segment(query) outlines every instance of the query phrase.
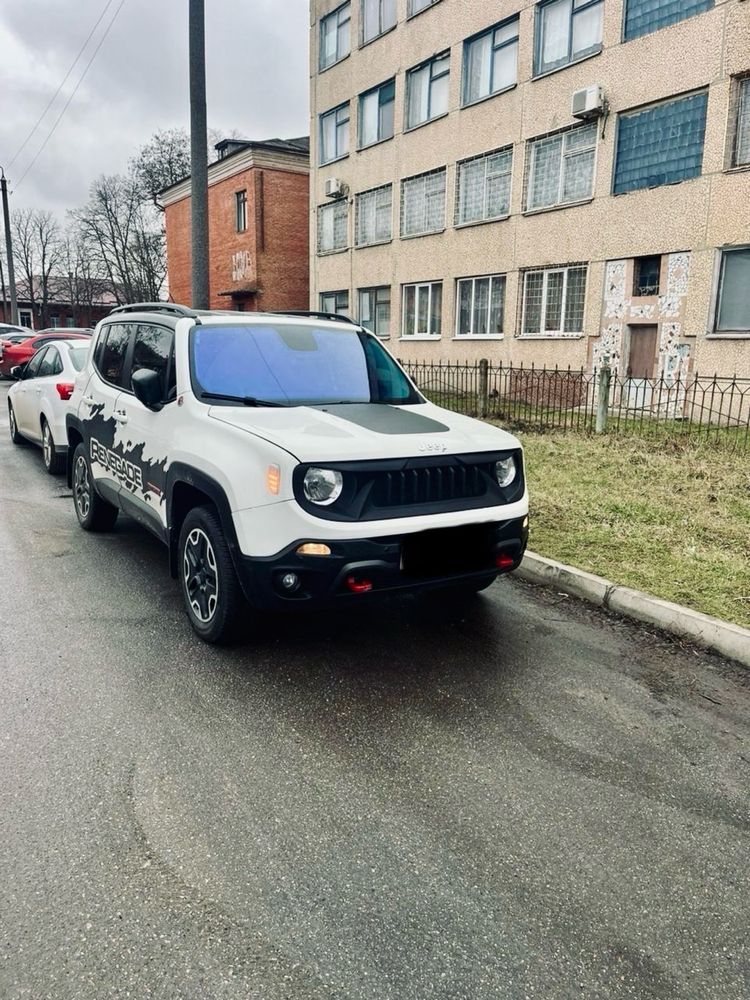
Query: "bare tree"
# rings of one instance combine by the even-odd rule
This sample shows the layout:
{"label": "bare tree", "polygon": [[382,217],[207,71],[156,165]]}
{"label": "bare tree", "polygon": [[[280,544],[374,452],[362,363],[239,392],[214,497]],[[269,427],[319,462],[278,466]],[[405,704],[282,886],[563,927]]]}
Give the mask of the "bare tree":
{"label": "bare tree", "polygon": [[156,132],[141,149],[138,155],[130,160],[130,170],[144,199],[149,199],[157,210],[163,211],[158,203],[157,196],[160,191],[186,177],[190,174],[190,141],[189,134],[185,129],[174,128]]}
{"label": "bare tree", "polygon": [[64,243],[58,221],[50,212],[30,209],[24,209],[14,214],[12,222],[14,243],[14,257],[31,305],[33,315],[38,316],[42,326],[49,325],[49,305],[51,293],[55,291],[54,275],[62,260]]}

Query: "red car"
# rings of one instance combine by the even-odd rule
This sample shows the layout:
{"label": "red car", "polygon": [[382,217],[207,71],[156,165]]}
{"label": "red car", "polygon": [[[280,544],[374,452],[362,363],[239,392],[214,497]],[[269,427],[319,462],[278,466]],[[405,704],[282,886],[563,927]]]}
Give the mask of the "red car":
{"label": "red car", "polygon": [[89,339],[93,332],[93,330],[64,328],[65,329],[44,330],[21,342],[4,347],[0,361],[0,374],[9,378],[12,367],[26,363],[33,356],[36,351],[50,340]]}

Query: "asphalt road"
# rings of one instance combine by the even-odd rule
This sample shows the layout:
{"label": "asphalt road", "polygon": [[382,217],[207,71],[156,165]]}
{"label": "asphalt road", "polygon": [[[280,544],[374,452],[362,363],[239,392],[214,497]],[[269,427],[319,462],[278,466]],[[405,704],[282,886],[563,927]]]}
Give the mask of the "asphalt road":
{"label": "asphalt road", "polygon": [[46,476],[37,449],[12,447],[4,430],[0,438],[0,977],[1,1000],[83,998],[425,1000],[523,1000],[527,998],[678,998],[746,1000],[750,994],[750,688],[748,672],[558,595],[506,579],[465,608],[404,600],[351,613],[268,621],[254,645],[226,651],[206,647],[192,636],[159,544],[125,518],[108,537],[80,532],[64,481]]}

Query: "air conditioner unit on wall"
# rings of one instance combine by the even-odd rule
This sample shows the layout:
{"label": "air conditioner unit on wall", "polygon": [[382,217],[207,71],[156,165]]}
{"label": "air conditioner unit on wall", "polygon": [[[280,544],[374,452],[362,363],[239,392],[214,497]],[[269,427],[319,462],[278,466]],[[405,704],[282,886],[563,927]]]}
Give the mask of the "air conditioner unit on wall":
{"label": "air conditioner unit on wall", "polygon": [[325,181],[325,193],[326,197],[336,199],[345,197],[348,189],[346,184],[340,179],[333,177],[335,178],[330,178]]}
{"label": "air conditioner unit on wall", "polygon": [[582,120],[587,120],[601,117],[605,112],[606,104],[603,89],[600,85],[593,85],[573,93],[571,113],[573,117]]}

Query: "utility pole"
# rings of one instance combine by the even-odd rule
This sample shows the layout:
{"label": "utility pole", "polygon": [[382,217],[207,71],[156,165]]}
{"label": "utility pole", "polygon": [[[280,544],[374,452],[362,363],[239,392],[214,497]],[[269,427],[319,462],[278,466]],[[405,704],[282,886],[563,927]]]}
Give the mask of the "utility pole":
{"label": "utility pole", "polygon": [[18,325],[18,315],[15,276],[13,257],[7,189],[7,184],[3,168],[0,166],[0,190],[2,198],[8,275],[10,294],[10,324]]}
{"label": "utility pole", "polygon": [[205,27],[204,0],[189,0],[190,115],[191,127],[191,240],[192,262],[192,308],[208,309],[209,305],[208,256],[208,174],[205,51]]}

